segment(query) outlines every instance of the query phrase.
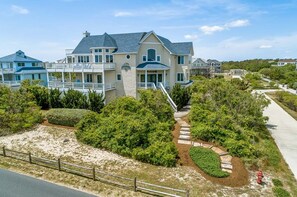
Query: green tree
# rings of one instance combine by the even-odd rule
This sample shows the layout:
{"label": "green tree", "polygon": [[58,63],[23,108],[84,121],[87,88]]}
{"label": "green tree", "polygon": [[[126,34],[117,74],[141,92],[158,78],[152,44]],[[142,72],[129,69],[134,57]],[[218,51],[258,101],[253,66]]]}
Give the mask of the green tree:
{"label": "green tree", "polygon": [[81,109],[88,109],[89,105],[88,104],[88,100],[86,95],[85,95],[81,92],[76,90],[70,89],[67,91],[65,91],[61,101],[63,105],[64,108]]}
{"label": "green tree", "polygon": [[88,95],[89,109],[95,112],[100,113],[102,108],[104,107],[104,100],[105,102],[104,95],[101,93],[97,93],[97,92],[93,90],[94,91],[89,90]]}

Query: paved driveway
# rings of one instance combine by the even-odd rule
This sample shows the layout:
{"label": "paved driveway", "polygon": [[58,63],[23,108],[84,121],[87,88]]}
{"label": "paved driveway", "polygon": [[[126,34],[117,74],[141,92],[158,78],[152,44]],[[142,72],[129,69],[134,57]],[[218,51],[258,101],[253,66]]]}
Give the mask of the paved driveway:
{"label": "paved driveway", "polygon": [[0,196],[3,197],[95,197],[95,196],[75,190],[47,182],[30,177],[5,170],[0,169]]}
{"label": "paved driveway", "polygon": [[271,133],[285,160],[289,166],[295,177],[296,180],[297,178],[297,121],[293,118],[278,105],[274,102],[274,101],[267,97],[269,99],[270,99],[271,103],[264,111],[264,116],[269,116],[268,127]]}

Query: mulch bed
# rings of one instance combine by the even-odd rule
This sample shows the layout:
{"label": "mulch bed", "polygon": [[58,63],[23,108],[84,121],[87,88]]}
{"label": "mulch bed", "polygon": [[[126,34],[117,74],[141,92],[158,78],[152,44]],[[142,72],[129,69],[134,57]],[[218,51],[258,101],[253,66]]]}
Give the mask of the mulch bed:
{"label": "mulch bed", "polygon": [[47,119],[45,119],[41,124],[41,125],[48,126],[56,127],[61,128],[70,129],[75,130],[76,128],[75,127],[65,126],[53,124],[49,123]]}
{"label": "mulch bed", "polygon": [[[210,176],[203,172],[192,160],[189,154],[189,151],[191,147],[191,145],[178,144],[177,142],[179,137],[180,125],[176,122],[174,132],[173,130],[174,141],[179,153],[179,164],[185,166],[189,166],[193,168],[197,171],[206,179],[214,183],[217,183],[226,186],[234,187],[238,187],[246,185],[249,183],[249,174],[240,158],[236,157],[232,157],[232,164],[233,168],[232,172],[229,177],[223,178],[218,178]],[[187,118],[183,118],[184,121],[188,122]],[[204,142],[203,143],[210,144],[212,143]],[[218,147],[221,148],[223,147]]]}

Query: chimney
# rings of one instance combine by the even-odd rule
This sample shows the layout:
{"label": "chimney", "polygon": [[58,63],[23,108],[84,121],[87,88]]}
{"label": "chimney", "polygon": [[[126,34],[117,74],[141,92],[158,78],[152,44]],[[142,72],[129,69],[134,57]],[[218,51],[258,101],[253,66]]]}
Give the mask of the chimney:
{"label": "chimney", "polygon": [[91,34],[87,31],[86,31],[83,33],[84,37],[89,37],[90,35]]}

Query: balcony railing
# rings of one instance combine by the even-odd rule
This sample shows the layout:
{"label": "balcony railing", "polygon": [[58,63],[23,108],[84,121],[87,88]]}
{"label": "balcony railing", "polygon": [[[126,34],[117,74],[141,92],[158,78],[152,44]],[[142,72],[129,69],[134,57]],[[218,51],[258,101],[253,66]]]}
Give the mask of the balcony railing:
{"label": "balcony railing", "polygon": [[21,81],[0,81],[0,85],[1,84],[13,87],[16,86],[20,86],[21,85]]}
{"label": "balcony railing", "polygon": [[96,83],[92,83],[84,82],[86,83],[78,82],[67,82],[53,81],[49,81],[48,86],[50,88],[57,88],[65,90],[66,89],[71,89],[83,91],[94,90],[98,91],[99,90],[103,91],[103,86],[105,90],[110,90],[115,89],[115,83],[110,84]]}
{"label": "balcony railing", "polygon": [[138,84],[137,82],[137,87],[141,89],[156,89],[156,87],[155,83],[151,82],[146,82],[148,83],[143,82],[139,82]]}
{"label": "balcony railing", "polygon": [[48,72],[101,72],[104,70],[114,70],[115,68],[115,64],[113,63],[101,63],[97,64],[93,63],[49,63],[45,65]]}
{"label": "balcony railing", "polygon": [[13,68],[0,68],[0,73],[3,74],[1,73],[6,74],[14,73],[16,70]]}

